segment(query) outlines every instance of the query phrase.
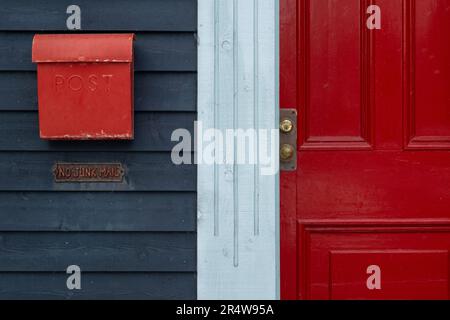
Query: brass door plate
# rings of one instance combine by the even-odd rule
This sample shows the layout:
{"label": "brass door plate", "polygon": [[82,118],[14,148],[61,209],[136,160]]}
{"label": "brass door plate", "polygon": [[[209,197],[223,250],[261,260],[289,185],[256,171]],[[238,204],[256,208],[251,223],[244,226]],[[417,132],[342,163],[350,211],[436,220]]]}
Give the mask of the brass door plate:
{"label": "brass door plate", "polygon": [[281,171],[295,171],[297,168],[297,134],[298,130],[297,123],[297,109],[280,109],[280,167]]}

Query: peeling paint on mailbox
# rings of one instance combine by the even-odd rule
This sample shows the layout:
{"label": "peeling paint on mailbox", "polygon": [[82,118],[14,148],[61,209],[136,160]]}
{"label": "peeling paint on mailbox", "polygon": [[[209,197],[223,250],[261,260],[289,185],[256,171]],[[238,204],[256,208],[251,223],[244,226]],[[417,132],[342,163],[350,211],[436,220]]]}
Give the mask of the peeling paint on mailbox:
{"label": "peeling paint on mailbox", "polygon": [[61,34],[57,35],[35,35],[33,42],[33,52],[32,59],[38,66],[38,95],[40,138],[50,140],[130,140],[134,138],[133,117],[133,46],[134,34]]}

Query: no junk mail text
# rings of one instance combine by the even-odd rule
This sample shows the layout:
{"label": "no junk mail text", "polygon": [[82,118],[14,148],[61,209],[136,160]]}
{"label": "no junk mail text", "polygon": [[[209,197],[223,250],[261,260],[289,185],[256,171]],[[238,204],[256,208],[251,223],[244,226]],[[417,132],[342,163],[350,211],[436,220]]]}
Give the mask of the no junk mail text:
{"label": "no junk mail text", "polygon": [[124,174],[124,169],[121,163],[58,163],[53,167],[53,171],[55,182],[122,182]]}

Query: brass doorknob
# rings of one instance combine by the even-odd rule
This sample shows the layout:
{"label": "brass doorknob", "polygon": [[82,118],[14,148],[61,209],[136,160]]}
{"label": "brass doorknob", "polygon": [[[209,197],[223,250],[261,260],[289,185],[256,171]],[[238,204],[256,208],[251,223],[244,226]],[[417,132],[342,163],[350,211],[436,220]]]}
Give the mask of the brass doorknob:
{"label": "brass doorknob", "polygon": [[294,155],[295,150],[294,149],[292,145],[288,144],[283,144],[280,149],[280,157],[282,161],[287,161],[291,160]]}
{"label": "brass doorknob", "polygon": [[280,129],[283,133],[287,134],[291,132],[292,132],[294,126],[293,122],[289,119],[285,119],[280,122]]}

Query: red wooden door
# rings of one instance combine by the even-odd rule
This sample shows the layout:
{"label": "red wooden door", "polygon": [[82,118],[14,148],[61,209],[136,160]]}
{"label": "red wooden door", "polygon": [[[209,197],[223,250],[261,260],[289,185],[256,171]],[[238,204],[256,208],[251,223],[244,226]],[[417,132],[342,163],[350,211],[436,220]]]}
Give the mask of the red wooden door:
{"label": "red wooden door", "polygon": [[[298,109],[297,171],[281,173],[281,289],[283,299],[449,299],[450,201],[450,23],[450,0],[281,0],[281,107]],[[381,30],[369,30],[366,26],[367,6],[377,4],[381,10]]]}

